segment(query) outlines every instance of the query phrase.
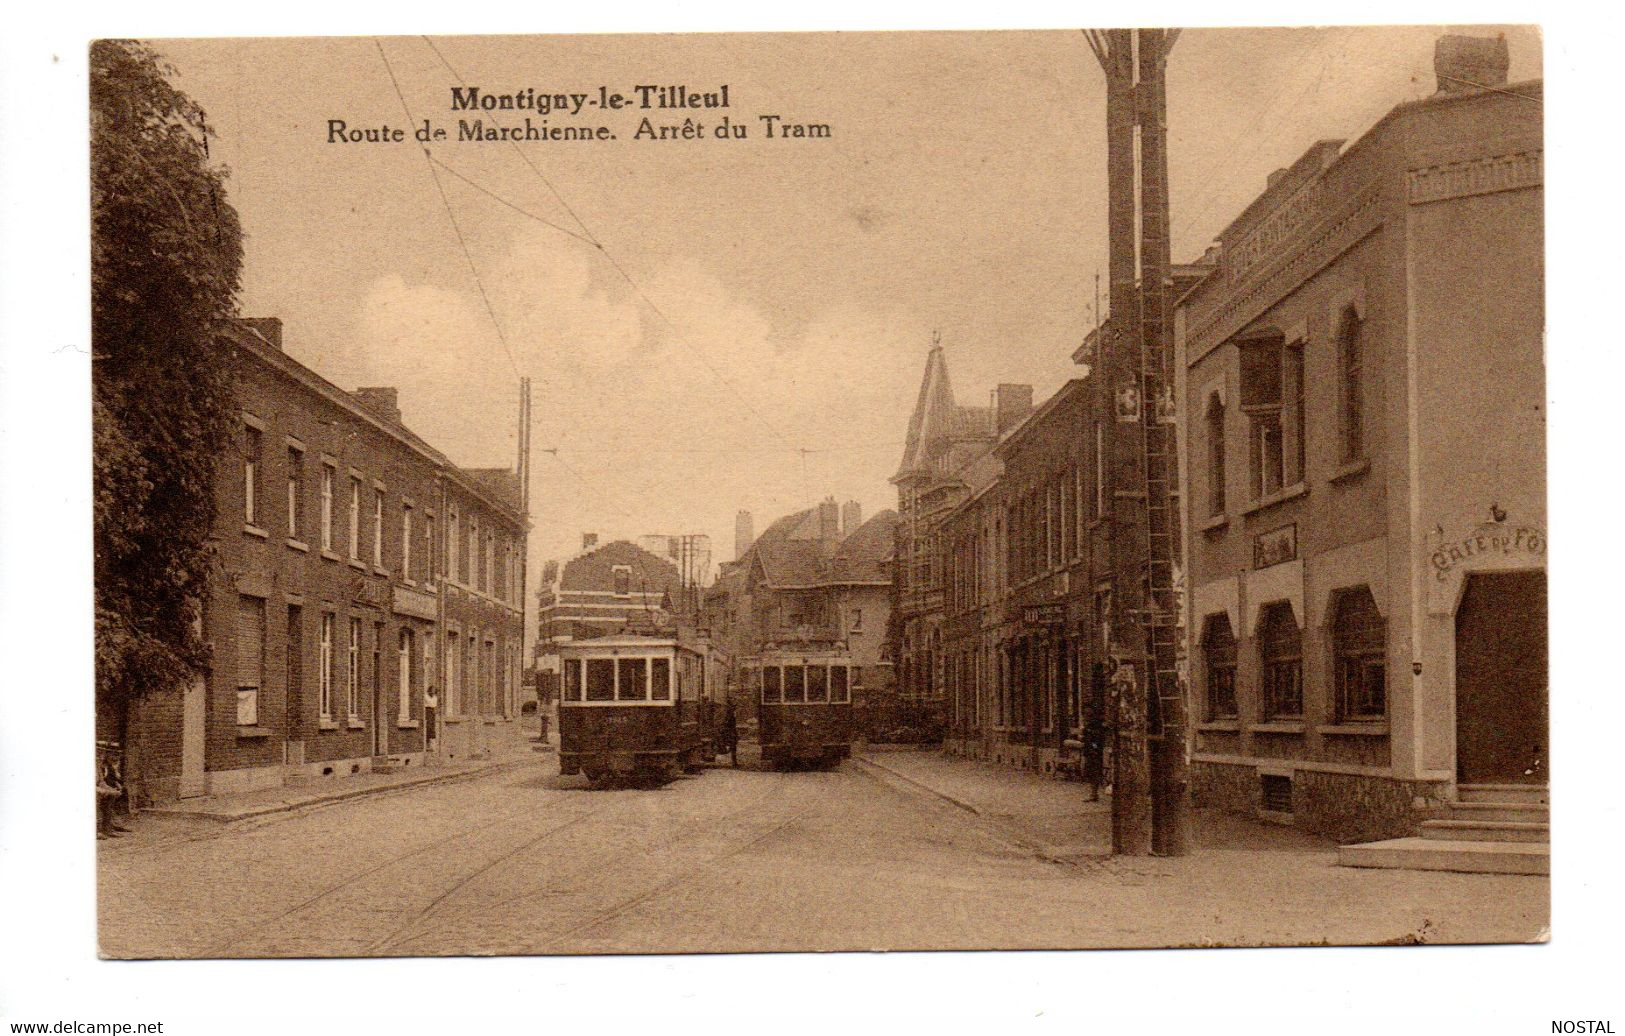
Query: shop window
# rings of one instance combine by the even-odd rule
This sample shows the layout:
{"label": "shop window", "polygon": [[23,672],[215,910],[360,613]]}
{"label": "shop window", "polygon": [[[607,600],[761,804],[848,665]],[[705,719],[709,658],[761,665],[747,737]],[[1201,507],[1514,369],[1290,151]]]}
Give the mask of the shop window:
{"label": "shop window", "polygon": [[1386,717],[1386,664],[1385,657],[1386,623],[1379,612],[1368,586],[1339,592],[1332,633],[1333,646],[1336,716],[1338,721],[1376,721]]}
{"label": "shop window", "polygon": [[1346,463],[1355,461],[1364,456],[1364,403],[1362,385],[1363,344],[1362,340],[1363,322],[1353,307],[1348,307],[1341,313],[1337,334],[1339,373],[1339,420],[1341,460]]}
{"label": "shop window", "polygon": [[1208,720],[1234,719],[1240,715],[1235,691],[1237,646],[1227,613],[1222,612],[1206,617],[1201,641],[1204,668],[1206,716]]}
{"label": "shop window", "polygon": [[1300,718],[1303,712],[1301,632],[1290,604],[1286,602],[1277,602],[1266,606],[1260,619],[1258,635],[1265,718]]}

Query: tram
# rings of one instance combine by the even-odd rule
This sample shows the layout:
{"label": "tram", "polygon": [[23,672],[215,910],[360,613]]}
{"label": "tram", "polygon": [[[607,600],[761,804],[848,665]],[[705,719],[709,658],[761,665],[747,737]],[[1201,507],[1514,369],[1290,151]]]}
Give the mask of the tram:
{"label": "tram", "polygon": [[757,692],[759,729],[763,765],[776,768],[788,768],[804,765],[831,766],[850,756],[855,726],[851,697],[853,668],[845,651],[812,651],[767,652],[753,660],[748,679]]}
{"label": "tram", "polygon": [[706,671],[706,654],[675,636],[625,634],[561,644],[562,692],[559,704],[560,772],[565,775],[582,774],[596,787],[617,779],[647,784],[667,783],[684,772],[695,773],[716,756],[723,710]]}

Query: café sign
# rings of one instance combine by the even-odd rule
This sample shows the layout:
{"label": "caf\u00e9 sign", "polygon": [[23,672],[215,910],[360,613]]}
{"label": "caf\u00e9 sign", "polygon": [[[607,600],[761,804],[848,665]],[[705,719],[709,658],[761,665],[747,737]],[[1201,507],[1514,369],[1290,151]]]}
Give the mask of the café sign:
{"label": "caf\u00e9 sign", "polygon": [[1065,605],[1060,603],[1022,606],[1022,620],[1024,624],[1040,626],[1059,626],[1065,623]]}

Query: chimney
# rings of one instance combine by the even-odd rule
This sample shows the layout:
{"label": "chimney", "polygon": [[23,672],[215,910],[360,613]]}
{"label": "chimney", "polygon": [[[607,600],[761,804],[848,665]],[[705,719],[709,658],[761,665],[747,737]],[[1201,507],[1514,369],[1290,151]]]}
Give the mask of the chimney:
{"label": "chimney", "polygon": [[598,540],[598,534],[594,532],[584,532],[582,535],[582,549],[585,551],[596,547]]}
{"label": "chimney", "polygon": [[1473,89],[1506,86],[1510,62],[1508,45],[1503,34],[1494,38],[1455,35],[1445,35],[1436,40],[1434,62],[1438,93],[1460,92]]}
{"label": "chimney", "polygon": [[363,408],[375,416],[394,424],[401,424],[401,414],[398,404],[398,390],[394,387],[359,387],[351,394]]}
{"label": "chimney", "polygon": [[841,518],[842,527],[841,534],[843,539],[849,536],[857,530],[862,523],[861,518],[861,506],[856,500],[850,500],[842,507]]}
{"label": "chimney", "polygon": [[735,530],[735,560],[742,558],[754,542],[753,521],[752,511],[741,510],[736,513]]}
{"label": "chimney", "polygon": [[997,434],[1002,435],[1021,422],[1031,413],[1033,406],[1033,387],[1028,384],[1000,383],[995,392],[995,413]]}
{"label": "chimney", "polygon": [[833,496],[826,498],[819,506],[818,510],[819,526],[819,536],[821,541],[832,541],[840,539],[839,522],[839,507]]}
{"label": "chimney", "polygon": [[255,318],[245,317],[239,319],[241,324],[252,331],[256,332],[278,351],[283,351],[282,326],[281,318],[273,317],[259,317]]}

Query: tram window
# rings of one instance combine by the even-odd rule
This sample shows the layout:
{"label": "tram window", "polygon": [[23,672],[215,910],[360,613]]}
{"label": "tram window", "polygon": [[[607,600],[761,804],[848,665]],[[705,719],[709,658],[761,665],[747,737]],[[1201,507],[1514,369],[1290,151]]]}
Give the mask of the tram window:
{"label": "tram window", "polygon": [[613,659],[587,659],[586,664],[586,701],[614,701],[615,663]]}
{"label": "tram window", "polygon": [[829,673],[829,683],[830,687],[829,700],[833,703],[844,703],[849,702],[849,670],[847,666],[841,665],[831,666]]}
{"label": "tram window", "polygon": [[792,702],[799,703],[806,701],[805,686],[805,670],[803,666],[784,666],[784,699],[787,703]]}
{"label": "tram window", "polygon": [[829,667],[822,665],[814,665],[806,667],[806,697],[808,702],[824,702],[828,700],[828,690],[827,679]]}
{"label": "tram window", "polygon": [[650,660],[652,685],[651,692],[652,699],[658,701],[669,701],[671,696],[670,679],[670,660],[665,658],[654,658]]}
{"label": "tram window", "polygon": [[582,688],[581,659],[569,659],[564,662],[564,701],[580,701],[582,697]]}
{"label": "tram window", "polygon": [[644,658],[623,658],[618,660],[619,675],[616,700],[621,701],[646,701],[648,696],[648,660]]}
{"label": "tram window", "polygon": [[782,680],[780,666],[765,666],[761,669],[762,679],[762,702],[767,703],[779,703],[782,699]]}

